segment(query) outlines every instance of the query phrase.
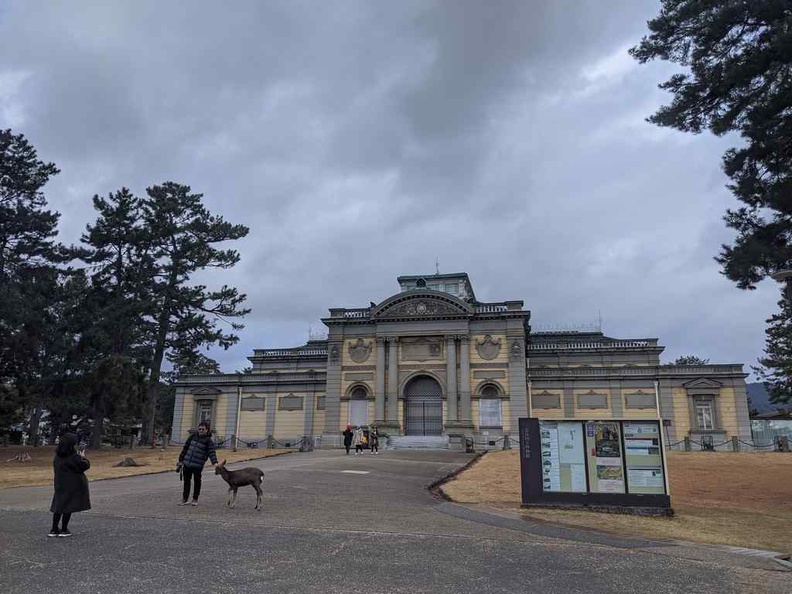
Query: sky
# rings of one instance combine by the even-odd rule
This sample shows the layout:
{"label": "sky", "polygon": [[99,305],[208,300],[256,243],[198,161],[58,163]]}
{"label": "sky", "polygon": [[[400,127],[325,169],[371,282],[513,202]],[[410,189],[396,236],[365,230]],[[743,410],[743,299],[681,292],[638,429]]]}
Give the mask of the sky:
{"label": "sky", "polygon": [[211,212],[250,227],[249,236],[234,243],[242,258],[235,268],[196,277],[211,286],[232,285],[247,295],[250,309],[236,347],[209,352],[227,373],[243,368],[254,348],[281,348],[302,345],[331,307],[365,307],[398,292],[398,275],[468,272],[479,301],[523,300],[536,330],[602,322],[604,334],[619,338],[660,338],[664,363],[686,354],[750,367],[763,352],[765,321],[776,310],[781,288],[768,279],[754,291],[742,291],[722,275],[714,257],[734,236],[721,219],[727,208],[738,207],[721,169],[721,154],[740,139],[688,134],[656,127],[644,120],[671,97],[656,86],[680,68],[664,62],[641,65],[626,53],[647,33],[646,22],[659,12],[659,0],[398,1],[220,1],[0,1],[0,126],[26,135],[44,161],[55,162],[62,171],[44,188],[50,207],[60,212],[60,241],[74,244],[95,216],[90,199],[126,187],[141,196],[149,186],[169,180],[190,185]]}

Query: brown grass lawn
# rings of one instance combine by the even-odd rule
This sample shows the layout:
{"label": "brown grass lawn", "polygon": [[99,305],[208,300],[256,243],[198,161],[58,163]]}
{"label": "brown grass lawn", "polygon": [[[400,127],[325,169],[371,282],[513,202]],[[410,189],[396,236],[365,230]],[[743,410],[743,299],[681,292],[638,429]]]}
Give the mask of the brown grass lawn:
{"label": "brown grass lawn", "polygon": [[[95,480],[161,472],[175,469],[181,447],[172,446],[167,448],[158,448],[140,447],[132,450],[109,448],[97,452],[89,450],[85,456],[91,461],[91,468],[86,474],[90,480]],[[40,486],[52,484],[53,476],[52,462],[54,455],[54,446],[32,447],[10,446],[0,448],[0,489],[23,486]],[[226,459],[229,463],[272,456],[294,451],[281,449],[275,450],[243,448],[235,452],[229,449],[217,450],[219,461]],[[114,467],[113,465],[130,456],[137,462],[146,465],[139,467]],[[6,462],[17,455],[25,452],[31,455],[32,460],[28,462]]]}
{"label": "brown grass lawn", "polygon": [[651,518],[590,512],[542,509],[521,509],[520,474],[518,450],[487,454],[473,466],[443,487],[443,491],[453,500],[462,503],[475,503],[519,511],[525,517],[626,534],[721,544],[792,553],[792,455],[776,453],[757,453],[669,452],[668,461],[672,505],[676,514],[674,518]]}

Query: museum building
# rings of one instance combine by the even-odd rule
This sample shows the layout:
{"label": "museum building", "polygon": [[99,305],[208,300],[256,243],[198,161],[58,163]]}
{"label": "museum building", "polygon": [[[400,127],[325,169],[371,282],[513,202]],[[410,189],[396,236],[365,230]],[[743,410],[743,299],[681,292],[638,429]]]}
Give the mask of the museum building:
{"label": "museum building", "polygon": [[309,443],[321,447],[338,447],[344,426],[378,426],[381,434],[389,436],[391,445],[402,443],[458,448],[471,439],[480,447],[499,447],[505,435],[517,439],[519,417],[592,420],[615,419],[663,419],[665,440],[672,443],[687,438],[719,444],[735,437],[747,440],[751,435],[744,373],[740,364],[660,365],[663,348],[656,338],[615,339],[598,331],[531,332],[531,313],[521,300],[484,303],[477,300],[467,273],[398,277],[400,291],[382,302],[361,308],[332,308],[324,320],[328,336],[295,348],[253,350],[251,373],[182,376],[176,385],[172,438],[183,442],[201,419],[209,420],[220,442],[236,437],[248,443],[275,442],[281,444]]}

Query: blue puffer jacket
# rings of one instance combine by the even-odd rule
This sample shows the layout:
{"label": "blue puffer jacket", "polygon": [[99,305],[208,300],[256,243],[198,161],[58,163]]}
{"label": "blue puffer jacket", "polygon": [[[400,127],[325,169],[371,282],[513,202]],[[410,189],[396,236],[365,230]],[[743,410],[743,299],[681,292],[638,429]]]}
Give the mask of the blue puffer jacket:
{"label": "blue puffer jacket", "polygon": [[208,457],[213,464],[217,464],[217,459],[215,451],[215,445],[210,435],[203,436],[191,435],[188,439],[183,448],[179,457],[179,463],[183,463],[185,467],[198,470],[202,470]]}

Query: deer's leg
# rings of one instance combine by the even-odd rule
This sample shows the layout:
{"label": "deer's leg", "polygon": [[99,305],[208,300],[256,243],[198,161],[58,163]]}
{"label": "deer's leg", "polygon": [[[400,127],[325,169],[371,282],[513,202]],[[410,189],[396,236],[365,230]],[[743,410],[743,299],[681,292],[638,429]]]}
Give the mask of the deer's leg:
{"label": "deer's leg", "polygon": [[231,508],[234,508],[236,503],[237,493],[238,488],[233,486],[232,490],[233,492],[232,497]]}
{"label": "deer's leg", "polygon": [[233,491],[233,487],[229,487],[228,495],[229,495],[227,504],[230,508],[232,505]]}
{"label": "deer's leg", "polygon": [[258,484],[254,483],[253,483],[252,487],[253,486],[257,494],[257,502],[255,508],[255,509],[260,510],[261,508],[261,504],[262,500],[263,492],[261,488]]}

